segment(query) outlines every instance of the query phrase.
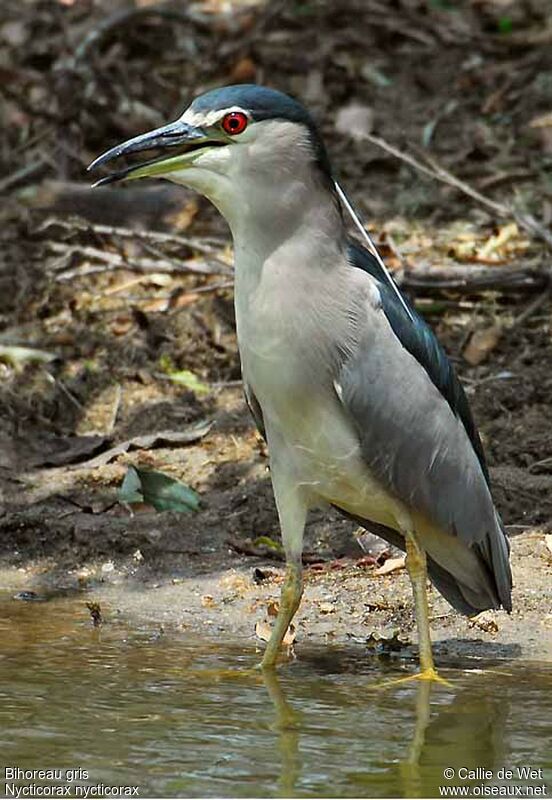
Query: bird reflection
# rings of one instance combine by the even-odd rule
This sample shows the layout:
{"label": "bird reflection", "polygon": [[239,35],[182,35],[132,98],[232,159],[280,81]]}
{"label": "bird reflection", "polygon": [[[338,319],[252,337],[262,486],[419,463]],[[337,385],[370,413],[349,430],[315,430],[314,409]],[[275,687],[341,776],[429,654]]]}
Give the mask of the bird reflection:
{"label": "bird reflection", "polygon": [[419,686],[416,701],[416,720],[414,732],[407,756],[399,767],[405,796],[424,797],[430,792],[439,794],[438,787],[447,783],[442,773],[446,767],[452,767],[456,772],[461,766],[470,770],[487,769],[495,773],[505,760],[504,732],[510,706],[506,697],[497,698],[494,692],[488,690],[489,681],[493,681],[492,673],[483,673],[477,678],[470,676],[470,686],[456,693],[450,704],[430,705],[431,691],[438,695],[438,689],[427,684]]}
{"label": "bird reflection", "polygon": [[[410,701],[405,702],[402,689],[405,726],[413,729],[410,740],[404,743],[404,755],[398,759],[390,758],[387,780],[396,787],[396,794],[412,798],[438,795],[438,787],[447,783],[442,771],[447,767],[472,769],[484,768],[496,771],[504,762],[504,732],[509,706],[505,696],[498,700],[488,688],[489,674],[483,673],[478,676],[471,675],[469,688],[458,690],[448,703],[442,689],[422,680],[417,684],[412,719]],[[285,797],[296,796],[296,787],[301,777],[302,763],[300,750],[301,736],[307,736],[305,723],[308,718],[308,705],[300,712],[294,709],[287,700],[276,671],[268,671],[262,674],[265,686],[274,707],[275,720],[271,727],[277,735],[280,758],[279,795]],[[369,778],[370,765],[365,763],[366,771]]]}
{"label": "bird reflection", "polygon": [[301,766],[299,743],[300,716],[287,701],[277,674],[274,670],[263,671],[264,683],[274,707],[276,714],[276,719],[272,727],[278,734],[278,746],[281,758],[281,766],[279,782],[279,795],[283,797],[292,797],[296,784],[300,776]]}

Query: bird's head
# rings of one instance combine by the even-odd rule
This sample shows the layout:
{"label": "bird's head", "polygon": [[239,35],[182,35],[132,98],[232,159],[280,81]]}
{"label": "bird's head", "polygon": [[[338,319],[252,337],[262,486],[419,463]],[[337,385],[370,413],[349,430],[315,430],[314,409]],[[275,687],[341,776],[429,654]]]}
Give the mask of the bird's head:
{"label": "bird's head", "polygon": [[290,208],[303,201],[302,195],[312,191],[314,183],[332,188],[330,168],[326,152],[311,116],[299,102],[278,91],[256,85],[236,85],[213,90],[197,97],[176,121],[128,140],[112,148],[97,158],[88,169],[94,169],[122,156],[156,149],[158,156],[118,170],[98,181],[96,185],[146,177],[163,177],[194,189],[211,199],[231,223],[236,209],[245,206],[254,209],[269,204],[273,209],[276,196]]}

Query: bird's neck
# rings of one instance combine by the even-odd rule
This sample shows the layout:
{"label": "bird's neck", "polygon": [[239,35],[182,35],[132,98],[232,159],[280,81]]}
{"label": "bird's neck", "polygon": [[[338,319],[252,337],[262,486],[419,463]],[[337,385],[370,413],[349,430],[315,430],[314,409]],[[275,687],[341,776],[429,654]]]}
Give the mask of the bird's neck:
{"label": "bird's neck", "polygon": [[236,254],[236,265],[238,270],[243,259],[260,270],[268,264],[276,264],[284,259],[295,262],[296,270],[305,269],[309,266],[326,268],[345,246],[345,228],[337,200],[334,194],[317,179],[306,181],[302,179],[281,184],[277,181],[260,187],[253,187],[247,194],[247,202],[232,204],[222,210],[231,228]]}

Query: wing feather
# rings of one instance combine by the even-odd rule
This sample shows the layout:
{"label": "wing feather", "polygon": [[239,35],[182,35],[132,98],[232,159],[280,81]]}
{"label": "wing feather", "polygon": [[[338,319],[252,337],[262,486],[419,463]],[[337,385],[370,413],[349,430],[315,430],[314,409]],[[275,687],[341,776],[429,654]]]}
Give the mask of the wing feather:
{"label": "wing feather", "polygon": [[415,311],[412,322],[380,274],[380,268],[368,252],[355,245],[350,250],[351,264],[364,270],[370,283],[376,284],[381,300],[379,306],[366,302],[366,322],[360,325],[358,347],[343,364],[339,377],[340,399],[356,426],[364,460],[374,475],[410,508],[425,515],[441,533],[424,543],[437,567],[444,567],[456,581],[468,605],[478,608],[498,606],[511,607],[511,577],[508,542],[492,500],[483,450],[465,395],[451,364],[432,331]]}

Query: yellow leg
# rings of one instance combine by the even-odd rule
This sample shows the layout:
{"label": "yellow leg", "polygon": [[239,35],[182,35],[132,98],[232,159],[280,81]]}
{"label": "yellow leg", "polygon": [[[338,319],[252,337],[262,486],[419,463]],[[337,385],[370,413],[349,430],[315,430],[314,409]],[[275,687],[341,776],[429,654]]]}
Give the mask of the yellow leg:
{"label": "yellow leg", "polygon": [[425,552],[418,542],[414,533],[406,533],[406,549],[407,555],[406,564],[413,590],[419,645],[419,657],[421,671],[411,678],[420,680],[437,681],[449,685],[436,671],[433,659],[429,621],[429,611],[427,595],[427,568]]}
{"label": "yellow leg", "polygon": [[414,533],[405,533],[407,555],[406,564],[413,590],[419,645],[420,672],[403,678],[395,679],[379,684],[376,688],[384,688],[391,685],[415,680],[434,681],[448,686],[452,685],[439,675],[434,665],[430,633],[429,618],[429,610],[427,596],[427,569],[425,552],[419,544]]}
{"label": "yellow leg", "polygon": [[299,606],[303,592],[302,569],[301,563],[291,562],[287,564],[285,580],[281,592],[280,606],[276,620],[260,666],[264,669],[274,669],[282,641]]}

